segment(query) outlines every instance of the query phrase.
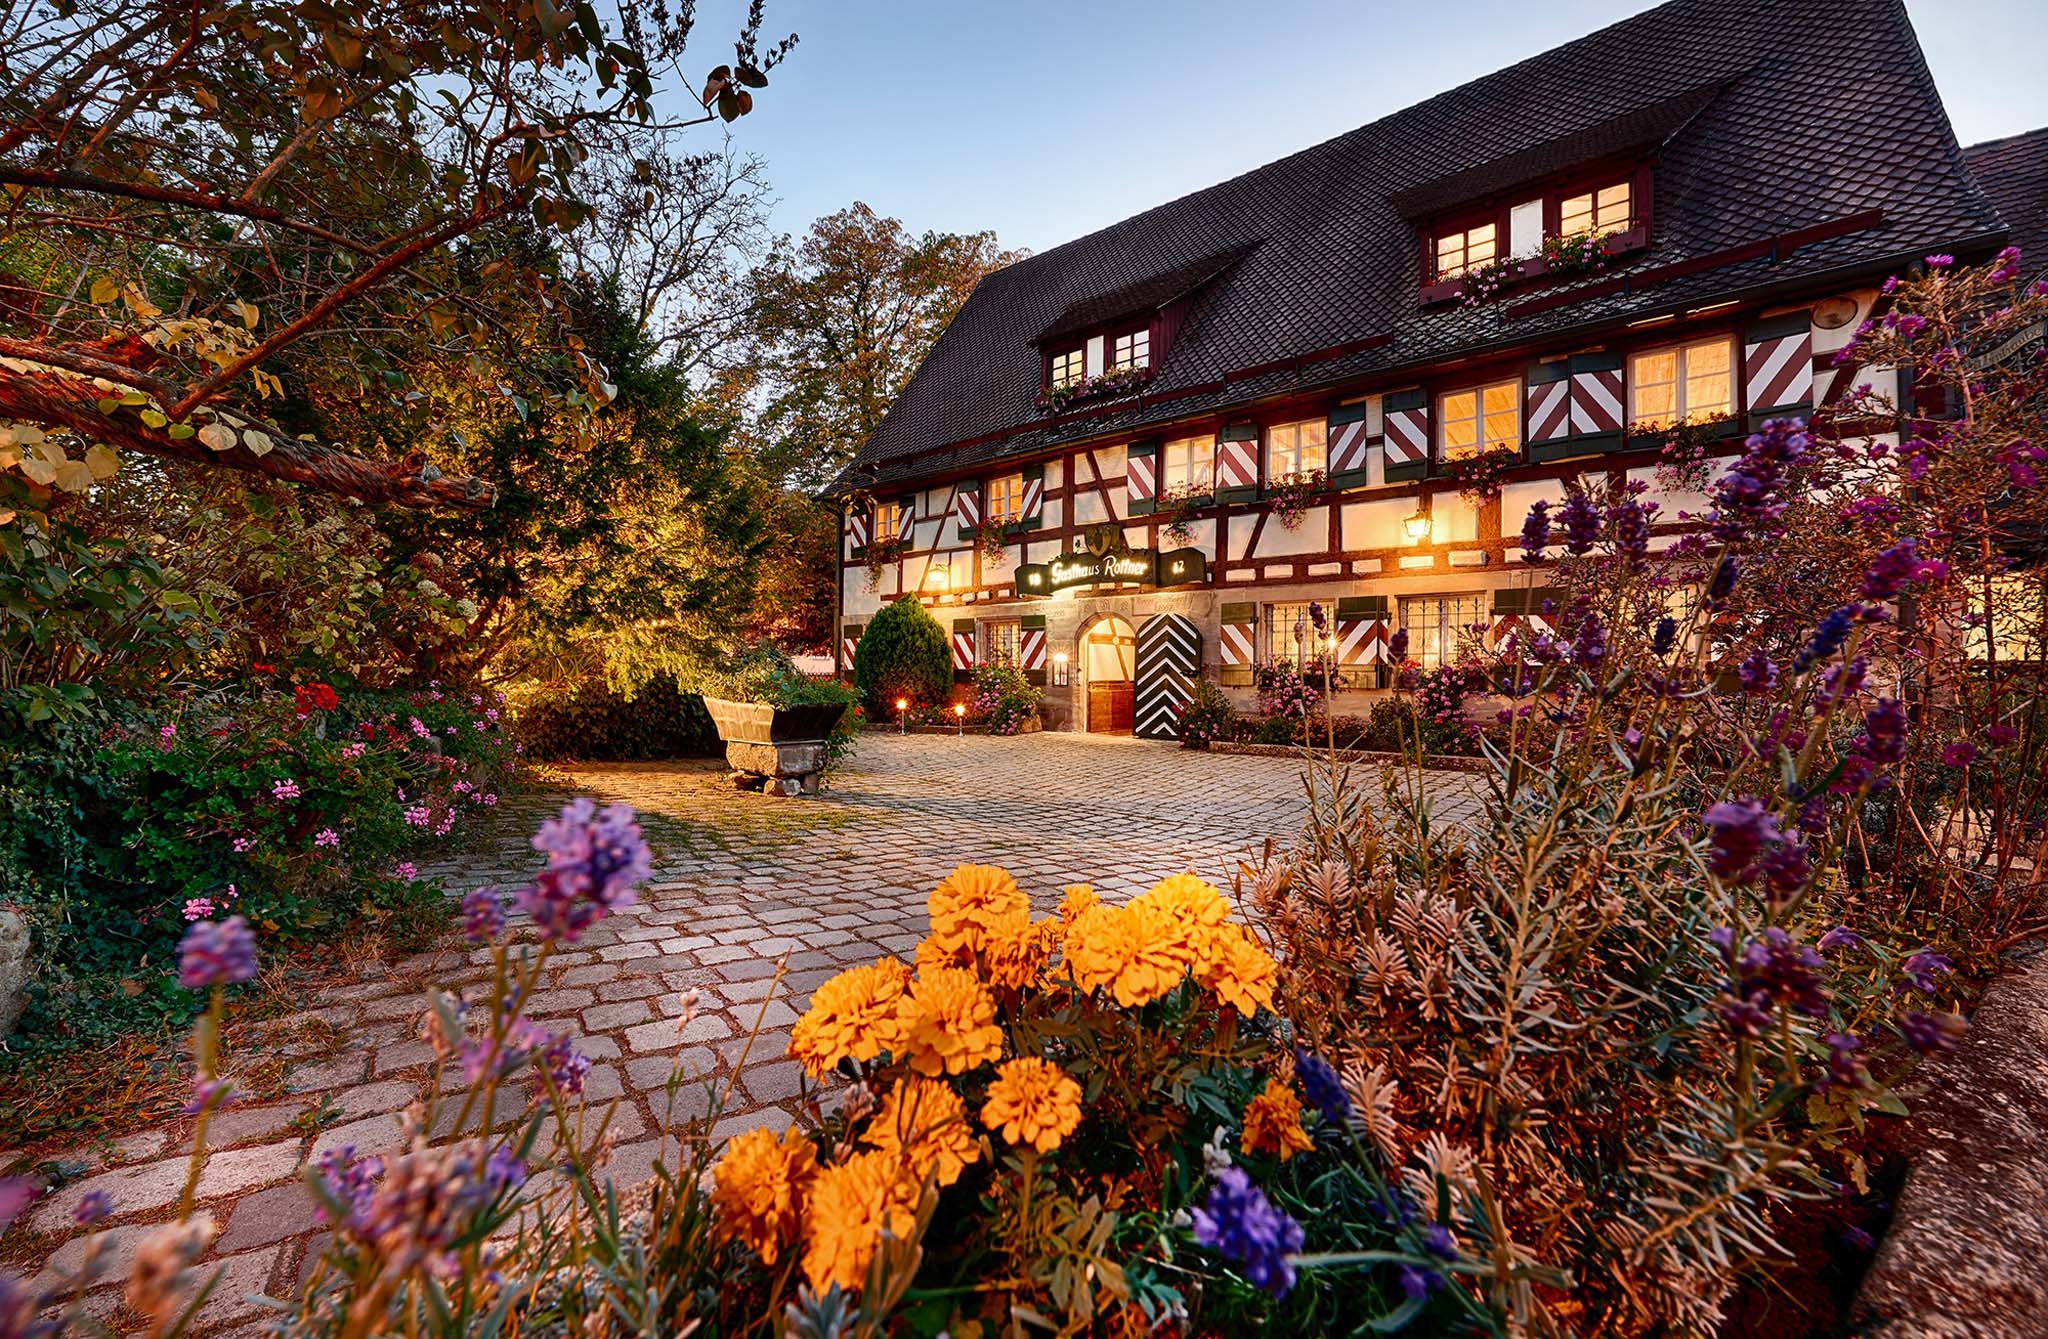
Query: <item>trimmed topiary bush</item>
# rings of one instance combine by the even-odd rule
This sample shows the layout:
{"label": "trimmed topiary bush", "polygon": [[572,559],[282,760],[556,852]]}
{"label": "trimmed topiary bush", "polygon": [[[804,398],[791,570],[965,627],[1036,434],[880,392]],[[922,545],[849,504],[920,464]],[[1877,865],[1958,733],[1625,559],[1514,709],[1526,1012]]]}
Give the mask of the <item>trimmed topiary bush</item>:
{"label": "trimmed topiary bush", "polygon": [[723,748],[699,694],[680,692],[674,677],[660,676],[643,686],[630,700],[599,682],[550,686],[543,692],[530,694],[518,709],[519,734],[531,758],[550,761],[616,761],[718,756]]}
{"label": "trimmed topiary bush", "polygon": [[914,596],[906,595],[878,612],[868,624],[856,648],[853,669],[855,685],[872,715],[879,719],[893,715],[895,701],[902,697],[914,705],[928,705],[945,700],[952,686],[952,660],[947,633]]}

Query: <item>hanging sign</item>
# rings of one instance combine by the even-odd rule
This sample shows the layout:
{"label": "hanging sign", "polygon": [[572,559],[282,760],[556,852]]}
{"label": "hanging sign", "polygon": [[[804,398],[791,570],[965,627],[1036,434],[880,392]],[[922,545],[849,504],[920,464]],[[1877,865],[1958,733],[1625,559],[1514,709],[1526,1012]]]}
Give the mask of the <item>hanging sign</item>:
{"label": "hanging sign", "polygon": [[1206,556],[1196,547],[1165,551],[1128,547],[1121,527],[1112,523],[1093,527],[1086,536],[1087,550],[1065,552],[1044,563],[1020,565],[1016,572],[1016,589],[1020,596],[1045,596],[1076,586],[1115,585],[1169,586],[1206,580]]}

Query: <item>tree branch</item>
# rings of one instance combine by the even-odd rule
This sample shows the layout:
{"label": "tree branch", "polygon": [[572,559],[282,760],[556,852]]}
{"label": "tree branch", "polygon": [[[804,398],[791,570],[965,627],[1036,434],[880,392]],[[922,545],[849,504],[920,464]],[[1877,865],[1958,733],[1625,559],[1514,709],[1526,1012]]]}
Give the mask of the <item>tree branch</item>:
{"label": "tree branch", "polygon": [[116,197],[237,216],[303,233],[360,255],[375,255],[376,248],[325,228],[290,217],[278,209],[255,203],[245,203],[224,195],[135,182],[118,181],[72,171],[24,167],[11,164],[0,164],[0,184]]}
{"label": "tree branch", "polygon": [[[373,461],[327,445],[295,438],[274,426],[252,419],[246,423],[270,436],[274,448],[260,456],[239,443],[227,451],[214,451],[192,438],[171,438],[166,429],[152,429],[133,413],[103,413],[98,406],[104,391],[90,383],[58,372],[23,372],[0,366],[0,418],[13,418],[72,432],[87,440],[165,458],[236,469],[349,496],[371,505],[392,504],[473,511],[490,507],[496,500],[496,487],[478,478],[447,478],[431,465]],[[110,379],[135,379],[117,367]]]}

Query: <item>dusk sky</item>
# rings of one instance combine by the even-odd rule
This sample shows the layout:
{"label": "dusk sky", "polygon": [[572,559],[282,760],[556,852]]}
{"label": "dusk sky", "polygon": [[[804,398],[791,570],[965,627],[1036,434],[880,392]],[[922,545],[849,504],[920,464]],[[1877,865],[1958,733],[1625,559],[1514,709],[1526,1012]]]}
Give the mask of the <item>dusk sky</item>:
{"label": "dusk sky", "polygon": [[[1461,6],[1268,0],[1253,5],[1212,0],[1143,4],[1042,0],[1026,5],[898,0],[768,0],[770,32],[798,31],[802,41],[752,115],[737,123],[736,143],[765,157],[778,202],[774,225],[787,233],[858,199],[920,231],[994,228],[1005,245],[1043,250],[1146,208],[1227,178],[1652,6],[1611,0],[1472,0]],[[2047,125],[2048,5],[2038,0],[1909,0],[1909,9],[1958,135],[1965,144]],[[737,0],[705,0],[693,52],[708,68],[744,7]]]}

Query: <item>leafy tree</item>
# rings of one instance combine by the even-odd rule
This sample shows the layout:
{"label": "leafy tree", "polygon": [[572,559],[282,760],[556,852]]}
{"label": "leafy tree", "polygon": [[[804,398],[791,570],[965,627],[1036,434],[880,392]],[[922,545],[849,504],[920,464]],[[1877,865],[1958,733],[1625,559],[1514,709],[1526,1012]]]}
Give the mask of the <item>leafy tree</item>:
{"label": "leafy tree", "polygon": [[741,374],[757,385],[762,407],[753,427],[765,471],[801,487],[817,487],[830,480],[872,432],[936,339],[984,276],[1021,258],[1023,252],[1002,250],[992,232],[910,235],[898,220],[879,216],[866,204],[859,203],[816,221],[793,251],[786,241],[754,275],[753,344]]}
{"label": "leafy tree", "polygon": [[913,595],[905,595],[878,612],[866,627],[854,653],[854,682],[871,714],[878,719],[894,711],[894,702],[901,697],[913,705],[930,705],[943,701],[951,690],[952,666],[949,639],[941,626]]}
{"label": "leafy tree", "polygon": [[657,74],[676,65],[692,32],[692,7],[661,0],[601,17],[590,4],[529,6],[482,0],[453,8],[375,6],[356,0],[307,7],[280,0],[198,9],[151,0],[7,0],[8,80],[0,89],[0,181],[13,195],[0,235],[0,463],[38,484],[81,492],[116,469],[116,449],[240,469],[376,501],[482,508],[494,495],[485,479],[449,477],[467,453],[443,414],[417,414],[397,459],[370,459],[360,438],[321,435],[322,407],[374,395],[414,409],[434,398],[411,384],[416,358],[463,371],[447,392],[551,410],[558,428],[583,421],[617,392],[607,370],[566,335],[551,249],[534,242],[535,231],[569,232],[592,217],[584,192],[604,161],[652,161],[685,126],[743,115],[790,42],[760,49],[761,6],[750,8],[731,64],[714,68],[699,94],[703,115],[674,122],[656,113]]}

